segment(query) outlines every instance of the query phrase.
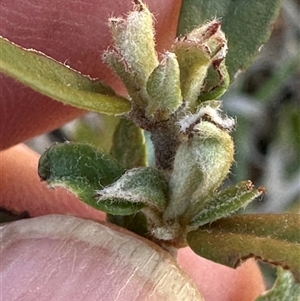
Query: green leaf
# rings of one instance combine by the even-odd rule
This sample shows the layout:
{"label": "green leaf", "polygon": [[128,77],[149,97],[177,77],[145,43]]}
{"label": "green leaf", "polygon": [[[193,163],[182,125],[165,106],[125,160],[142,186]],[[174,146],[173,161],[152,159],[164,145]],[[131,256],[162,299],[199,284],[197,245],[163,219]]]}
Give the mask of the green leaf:
{"label": "green leaf", "polygon": [[109,153],[111,149],[113,137],[116,128],[120,121],[120,117],[118,116],[95,113],[93,114],[90,114],[76,121],[74,128],[69,135],[71,141],[81,143],[87,143],[92,145],[100,149],[106,153]]}
{"label": "green leaf", "polygon": [[182,4],[178,27],[177,31],[179,35],[184,35],[205,22],[214,18],[219,18],[222,22],[222,28],[225,33],[228,40],[228,53],[226,61],[231,80],[233,80],[235,75],[238,70],[245,70],[251,63],[259,52],[260,46],[266,42],[270,35],[272,27],[278,15],[282,0],[267,1],[261,0],[225,0],[221,1],[217,0],[184,0]]}
{"label": "green leaf", "polygon": [[198,101],[203,102],[205,101],[219,99],[227,90],[230,83],[230,79],[226,66],[225,61],[223,60],[218,67],[213,68],[212,66],[208,69],[208,73],[206,79],[204,80],[204,84],[201,90],[200,97],[199,95]]}
{"label": "green leaf", "polygon": [[142,129],[137,126],[132,122],[126,119],[121,119],[114,133],[111,151],[111,155],[121,163],[125,169],[128,169],[136,167],[144,166],[147,164],[145,139],[144,134]]}
{"label": "green leaf", "polygon": [[243,215],[225,218],[191,232],[187,236],[188,243],[195,253],[206,258],[231,267],[235,267],[242,261],[250,257],[254,257],[268,263],[275,265],[279,265],[291,271],[298,282],[300,281],[300,234],[299,229],[300,215],[296,214],[262,214]]}
{"label": "green leaf", "polygon": [[240,209],[245,207],[256,198],[262,195],[264,189],[255,189],[250,181],[243,181],[220,192],[210,200],[206,204],[204,208],[193,218],[189,225],[191,227],[198,227],[221,218],[228,216],[233,213]]}
{"label": "green leaf", "polygon": [[95,80],[83,75],[67,66],[60,63],[40,52],[34,50],[30,50],[22,48],[0,36],[0,71],[9,76],[19,81],[35,90],[56,100],[79,108],[109,114],[121,114],[129,111],[131,107],[130,102],[125,98],[115,95],[115,93],[110,87],[98,80]]}
{"label": "green leaf", "polygon": [[269,290],[265,292],[254,301],[277,301],[275,300],[282,301],[299,301],[300,299],[300,284],[295,283],[292,275],[289,271],[285,271],[283,268],[279,267],[277,269],[277,278],[275,283],[273,287]]}
{"label": "green leaf", "polygon": [[171,52],[166,52],[164,55],[162,60],[158,66],[153,70],[148,79],[147,84],[147,90],[150,96],[150,100],[146,109],[147,115],[156,119],[165,120],[169,118],[170,114],[174,113],[182,103],[183,99],[182,98],[180,86],[180,74],[179,65],[175,54]]}
{"label": "green leaf", "polygon": [[180,80],[181,86],[182,96],[193,108],[194,104],[198,97],[209,67],[211,63],[211,59],[205,50],[196,43],[192,44],[187,41],[179,41],[174,45],[173,50],[176,54],[180,69]]}
{"label": "green leaf", "polygon": [[79,197],[84,202],[100,210],[103,210],[102,206],[96,202],[96,191],[116,181],[124,172],[123,167],[109,155],[102,152],[96,148],[86,144],[65,143],[51,146],[41,157],[39,161],[38,172],[41,180],[46,181],[50,187],[55,187],[57,186],[66,188]]}
{"label": "green leaf", "polygon": [[168,195],[168,185],[164,177],[157,169],[149,167],[142,167],[138,168],[135,168],[128,171],[118,180],[111,185],[97,191],[97,197],[98,203],[105,202],[109,202],[113,204],[115,202],[121,202],[141,205],[141,207],[148,206],[153,208],[161,212],[165,209]]}
{"label": "green leaf", "polygon": [[115,215],[107,214],[107,220],[111,223],[115,224],[121,227],[128,229],[128,230],[137,234],[141,236],[146,236],[149,234],[148,225],[147,219],[143,212],[139,211],[132,215],[120,216]]}

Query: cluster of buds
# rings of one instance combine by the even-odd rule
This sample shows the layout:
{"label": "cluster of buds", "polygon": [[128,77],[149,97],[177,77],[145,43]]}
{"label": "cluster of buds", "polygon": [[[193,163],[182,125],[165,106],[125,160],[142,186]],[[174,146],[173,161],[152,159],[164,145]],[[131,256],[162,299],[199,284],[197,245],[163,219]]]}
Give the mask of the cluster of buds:
{"label": "cluster of buds", "polygon": [[[162,154],[162,158],[156,166],[165,176],[168,188],[167,198],[164,203],[164,208],[161,212],[161,221],[152,228],[152,234],[157,238],[163,240],[171,240],[178,236],[179,229],[188,225],[199,212],[211,201],[217,193],[218,188],[229,173],[233,161],[234,151],[234,144],[229,133],[234,127],[234,120],[221,114],[221,102],[216,100],[226,91],[229,83],[229,77],[225,64],[225,59],[227,52],[227,42],[219,21],[215,19],[201,26],[196,28],[185,36],[177,38],[170,50],[161,55],[160,61],[155,50],[155,44],[153,24],[153,17],[146,5],[139,1],[135,1],[134,10],[128,14],[127,19],[119,18],[112,18],[108,21],[114,42],[114,47],[106,51],[103,56],[103,60],[120,78],[126,86],[129,98],[132,103],[132,111],[130,117],[139,114],[139,118],[132,118],[140,127],[150,131],[157,158]],[[120,185],[109,187],[106,191],[98,192],[102,199],[107,197],[108,193],[120,193],[120,187],[126,186],[128,181],[128,173],[118,181]],[[247,194],[250,189],[244,189]],[[126,201],[131,201],[129,196]],[[170,161],[165,164],[164,160]],[[156,210],[160,210],[156,205]]]}
{"label": "cluster of buds", "polygon": [[[51,186],[62,186],[66,187],[87,203],[109,214],[109,220],[143,235],[148,235],[162,246],[181,247],[188,243],[188,234],[206,224],[231,214],[262,194],[263,190],[254,188],[251,182],[246,181],[222,190],[219,187],[230,171],[234,154],[234,146],[230,133],[234,126],[234,120],[221,113],[221,101],[217,100],[224,92],[228,84],[228,76],[224,62],[227,51],[227,43],[219,21],[213,20],[195,29],[187,35],[176,40],[170,50],[165,52],[159,61],[155,48],[153,18],[147,7],[141,2],[136,0],[133,11],[124,18],[110,18],[109,23],[115,46],[103,54],[104,61],[111,67],[124,83],[128,92],[128,98],[132,104],[132,110],[126,117],[137,124],[139,128],[133,123],[121,121],[115,134],[113,146],[118,160],[96,148],[89,145],[67,144],[53,146],[42,155],[39,164],[39,176]],[[140,128],[148,130],[153,143],[155,154],[155,166],[146,166],[142,132]],[[123,158],[123,146],[131,153],[135,147],[140,148],[136,155],[142,159],[135,167],[126,154]],[[139,137],[137,145],[130,139],[126,139],[128,132]],[[120,164],[125,157],[124,166]]]}
{"label": "cluster of buds", "polygon": [[170,51],[164,52],[160,61],[155,50],[155,44],[152,14],[143,2],[135,1],[134,10],[125,18],[109,18],[109,26],[114,42],[114,48],[106,51],[103,56],[103,60],[118,75],[125,85],[133,105],[144,111],[147,118],[158,121],[169,119],[184,103],[185,111],[194,113],[202,101],[219,98],[226,91],[229,81],[224,61],[227,51],[227,42],[224,34],[221,30],[221,23],[217,20],[213,20],[202,26],[195,29],[184,37],[177,38]]}

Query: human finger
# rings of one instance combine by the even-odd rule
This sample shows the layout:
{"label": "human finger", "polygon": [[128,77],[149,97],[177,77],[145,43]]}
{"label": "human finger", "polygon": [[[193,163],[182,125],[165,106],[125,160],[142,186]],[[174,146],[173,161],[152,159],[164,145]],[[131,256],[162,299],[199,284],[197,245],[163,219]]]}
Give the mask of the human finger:
{"label": "human finger", "polygon": [[[68,65],[84,74],[99,78],[109,84],[119,93],[124,93],[124,88],[117,79],[102,62],[101,56],[103,52],[111,43],[111,38],[107,25],[108,17],[123,15],[132,8],[132,0],[105,1],[92,0],[87,2],[68,0],[63,1],[57,0],[42,0],[37,3],[35,0],[17,1],[3,0],[0,7],[1,19],[0,35],[26,48],[32,48],[41,51],[59,61]],[[0,149],[4,149],[37,135],[54,129],[66,122],[85,113],[84,111],[61,104],[37,93],[7,77],[0,75],[1,105],[2,111],[1,122]],[[181,1],[177,0],[147,0],[148,4],[156,19],[155,28],[157,32],[156,38],[158,53],[169,48],[175,37]]]}

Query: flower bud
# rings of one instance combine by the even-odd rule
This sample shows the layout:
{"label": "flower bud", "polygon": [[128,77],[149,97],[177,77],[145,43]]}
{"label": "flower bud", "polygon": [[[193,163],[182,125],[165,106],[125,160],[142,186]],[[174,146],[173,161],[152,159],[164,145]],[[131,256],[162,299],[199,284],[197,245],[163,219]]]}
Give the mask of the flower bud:
{"label": "flower bud", "polygon": [[[180,76],[182,93],[183,97],[189,104],[192,110],[196,107],[196,103],[203,89],[205,82],[208,70],[211,66],[215,70],[221,79],[221,84],[217,83],[217,87],[223,85],[224,79],[226,72],[223,70],[224,64],[221,69],[219,67],[225,58],[227,51],[227,42],[224,34],[221,30],[221,26],[220,22],[216,20],[213,20],[195,29],[184,37],[177,40],[174,45],[172,51],[174,51],[177,56],[180,68]],[[209,100],[213,98],[205,98]],[[219,68],[220,70],[223,72],[219,72]],[[209,87],[210,89],[215,87]]]}
{"label": "flower bud", "polygon": [[123,57],[127,66],[136,76],[137,85],[146,85],[147,80],[152,71],[158,64],[158,60],[156,55],[155,46],[153,23],[152,15],[145,4],[139,1],[135,1],[138,3],[134,7],[134,11],[129,13],[126,19],[118,18],[113,18],[109,19],[109,26],[111,30],[114,41],[115,50]]}
{"label": "flower bud", "polygon": [[204,205],[208,196],[218,188],[227,175],[233,162],[234,148],[233,142],[228,132],[220,128],[210,121],[202,121],[194,127],[194,133],[190,139],[180,145],[176,154],[174,162],[174,169],[170,181],[170,203],[165,212],[164,219],[173,219],[179,216],[183,216],[184,220],[190,219],[198,213]]}

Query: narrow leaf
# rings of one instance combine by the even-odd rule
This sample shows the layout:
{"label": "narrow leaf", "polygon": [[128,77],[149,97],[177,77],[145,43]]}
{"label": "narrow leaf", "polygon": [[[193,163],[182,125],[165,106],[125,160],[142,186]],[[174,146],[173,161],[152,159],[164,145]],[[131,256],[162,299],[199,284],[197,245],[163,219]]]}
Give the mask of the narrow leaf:
{"label": "narrow leaf", "polygon": [[100,206],[99,206],[96,200],[96,190],[104,187],[112,183],[120,177],[124,172],[123,167],[109,155],[104,153],[92,146],[85,144],[64,143],[51,146],[40,158],[39,163],[38,172],[41,180],[46,181],[50,187],[64,187],[79,197],[84,202],[100,210],[104,209]]}
{"label": "narrow leaf", "polygon": [[114,133],[111,151],[111,155],[120,163],[122,164],[125,169],[129,169],[137,167],[144,166],[147,164],[146,153],[146,147],[144,134],[142,129],[137,126],[132,122],[126,119],[121,119]]}
{"label": "narrow leaf", "polygon": [[221,20],[222,24],[222,28],[225,33],[228,40],[228,53],[226,61],[231,80],[233,80],[235,75],[238,70],[243,70],[249,66],[259,52],[260,46],[266,42],[270,35],[272,27],[278,15],[282,0],[269,1],[259,0],[251,0],[247,1],[241,0],[222,0],[224,1],[214,0],[209,1],[201,0],[184,0],[181,9],[178,27],[178,35],[183,35],[200,25],[213,18],[217,18]]}
{"label": "narrow leaf", "polygon": [[180,69],[180,79],[182,95],[183,99],[187,101],[192,108],[193,108],[195,101],[199,98],[200,91],[207,73],[207,71],[211,63],[211,59],[209,55],[203,45],[197,41],[190,41],[185,38],[181,39],[178,39],[173,46],[172,50],[176,54]]}
{"label": "narrow leaf", "polygon": [[243,181],[220,192],[212,199],[208,201],[203,209],[193,219],[189,225],[192,227],[198,227],[224,217],[228,216],[233,213],[240,209],[245,207],[256,198],[262,195],[264,189],[254,189],[253,184],[249,181]]}
{"label": "narrow leaf", "polygon": [[141,167],[139,168],[135,168],[128,171],[118,180],[111,185],[97,191],[97,197],[98,203],[107,202],[113,203],[116,202],[122,202],[134,204],[143,204],[154,208],[157,210],[162,212],[166,205],[168,189],[168,185],[163,175],[156,169],[149,167]]}
{"label": "narrow leaf", "polygon": [[67,66],[60,63],[40,52],[34,50],[30,50],[22,48],[0,36],[0,71],[9,76],[19,81],[35,90],[56,100],[79,108],[109,114],[121,114],[129,111],[131,107],[130,102],[125,98],[115,95],[115,93],[110,87],[98,80],[93,79],[83,75]]}
{"label": "narrow leaf", "polygon": [[280,267],[278,267],[277,270],[277,278],[275,283],[273,287],[269,290],[265,292],[259,297],[254,301],[277,301],[275,300],[282,301],[299,301],[300,299],[300,284],[295,283],[291,272],[287,271]]}
{"label": "narrow leaf", "polygon": [[135,74],[130,68],[124,59],[119,53],[114,50],[108,50],[103,53],[102,58],[103,62],[107,64],[119,77],[124,84],[126,88],[128,93],[130,96],[133,103],[135,103],[139,104],[143,107],[143,102],[139,97],[139,93],[138,93],[140,88],[136,81],[135,80]]}
{"label": "narrow leaf", "polygon": [[225,218],[191,232],[187,236],[188,243],[195,253],[206,258],[231,267],[236,267],[242,261],[250,257],[254,257],[268,263],[275,265],[279,265],[292,272],[297,282],[300,282],[300,237],[299,228],[300,216],[296,214],[280,214],[276,215],[268,214],[264,215],[243,215]]}
{"label": "narrow leaf", "polygon": [[146,110],[148,116],[155,117],[155,119],[163,120],[169,118],[170,114],[175,112],[182,103],[182,98],[180,86],[180,74],[179,65],[175,54],[170,52],[166,52],[163,57],[162,61],[160,63],[153,71],[150,75],[148,79],[147,86],[147,90],[150,96],[150,100]]}

